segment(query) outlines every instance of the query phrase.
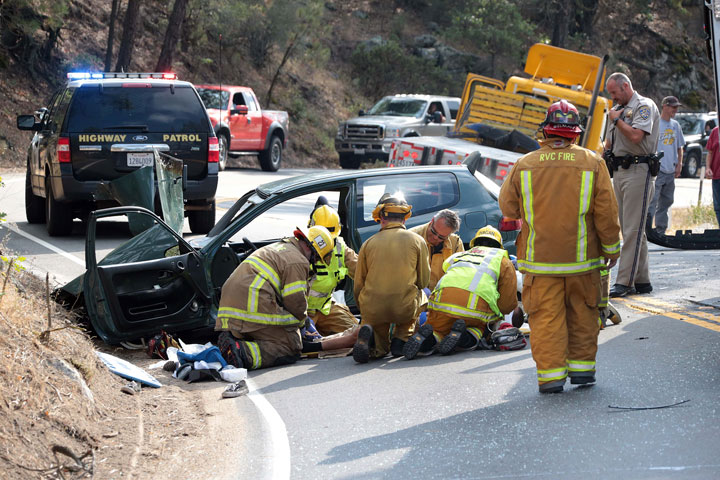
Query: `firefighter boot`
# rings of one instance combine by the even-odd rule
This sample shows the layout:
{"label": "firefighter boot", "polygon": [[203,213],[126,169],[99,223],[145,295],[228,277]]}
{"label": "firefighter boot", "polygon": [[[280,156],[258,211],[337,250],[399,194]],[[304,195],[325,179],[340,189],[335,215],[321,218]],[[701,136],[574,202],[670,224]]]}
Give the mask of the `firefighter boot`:
{"label": "firefighter boot", "polygon": [[564,378],[560,380],[556,380],[540,384],[539,385],[539,393],[559,393],[563,392],[565,380]]}
{"label": "firefighter boot", "polygon": [[403,352],[404,357],[409,361],[419,354],[428,354],[432,353],[432,348],[436,342],[433,333],[433,329],[432,325],[425,323],[419,328],[417,332],[412,335],[404,345]]}
{"label": "firefighter boot", "polygon": [[448,355],[454,350],[463,334],[466,330],[466,325],[464,319],[457,319],[453,324],[449,333],[442,339],[437,348],[438,351],[443,355]]}
{"label": "firefighter boot", "polygon": [[359,330],[357,339],[352,351],[353,359],[359,363],[368,363],[370,356],[370,349],[374,347],[374,333],[372,327],[369,325],[362,325]]}
{"label": "firefighter boot", "polygon": [[395,358],[403,356],[404,352],[404,348],[407,342],[400,339],[396,337],[391,339],[390,346],[390,351],[391,355]]}
{"label": "firefighter boot", "polygon": [[574,375],[570,374],[570,383],[574,385],[590,385],[595,384],[596,380],[594,375]]}
{"label": "firefighter boot", "polygon": [[248,359],[243,346],[239,343],[242,343],[237,339],[228,331],[222,331],[218,337],[217,345],[224,359],[230,364],[236,367],[250,369],[252,362]]}

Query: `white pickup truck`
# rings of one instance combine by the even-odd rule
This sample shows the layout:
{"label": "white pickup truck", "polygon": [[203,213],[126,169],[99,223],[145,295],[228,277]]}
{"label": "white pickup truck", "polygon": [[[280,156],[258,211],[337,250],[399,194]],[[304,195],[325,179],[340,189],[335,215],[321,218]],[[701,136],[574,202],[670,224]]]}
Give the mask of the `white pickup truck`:
{"label": "white pickup truck", "polygon": [[392,141],[397,138],[405,138],[423,136],[442,136],[453,130],[461,98],[453,97],[422,95],[394,95],[384,97],[367,112],[360,111],[359,116],[340,123],[335,140],[335,148],[339,155],[339,163],[342,168],[358,168],[362,162],[370,162],[377,159],[387,161]]}

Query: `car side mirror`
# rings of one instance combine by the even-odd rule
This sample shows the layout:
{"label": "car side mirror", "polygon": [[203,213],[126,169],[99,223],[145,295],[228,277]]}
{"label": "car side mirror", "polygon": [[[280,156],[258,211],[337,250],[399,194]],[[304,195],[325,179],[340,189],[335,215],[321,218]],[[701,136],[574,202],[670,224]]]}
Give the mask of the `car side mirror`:
{"label": "car side mirror", "polygon": [[248,113],[248,107],[245,105],[240,105],[235,109],[230,110],[231,115],[247,115]]}
{"label": "car side mirror", "polygon": [[365,111],[361,109],[361,110],[358,111],[358,116],[363,116],[365,115]]}
{"label": "car side mirror", "polygon": [[36,131],[40,131],[42,123],[40,122],[36,122],[35,115],[17,115],[16,125],[19,130]]}

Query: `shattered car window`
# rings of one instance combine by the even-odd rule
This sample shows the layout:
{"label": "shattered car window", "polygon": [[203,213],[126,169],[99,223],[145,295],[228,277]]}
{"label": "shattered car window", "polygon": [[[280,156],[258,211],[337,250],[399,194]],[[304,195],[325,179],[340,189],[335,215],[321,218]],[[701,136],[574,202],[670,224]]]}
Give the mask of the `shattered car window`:
{"label": "shattered car window", "polygon": [[182,234],[184,218],[184,212],[182,182],[183,170],[183,161],[155,150],[154,152],[158,190],[164,221],[175,231]]}

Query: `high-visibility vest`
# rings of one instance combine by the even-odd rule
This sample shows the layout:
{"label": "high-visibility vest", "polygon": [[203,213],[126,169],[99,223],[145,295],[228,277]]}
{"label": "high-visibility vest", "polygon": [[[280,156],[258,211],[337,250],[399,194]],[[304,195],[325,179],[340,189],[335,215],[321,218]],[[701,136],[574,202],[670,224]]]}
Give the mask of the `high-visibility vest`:
{"label": "high-visibility vest", "polygon": [[[446,273],[439,281],[430,299],[428,308],[434,310],[469,318],[476,318],[486,322],[498,320],[504,318],[497,305],[499,297],[498,284],[501,264],[503,256],[507,257],[507,252],[503,249],[484,247],[475,247],[467,251],[457,253],[450,257],[444,262],[443,267]],[[442,290],[449,287],[457,288],[471,292],[467,305],[456,305],[442,302]],[[490,306],[491,312],[483,312],[477,310],[478,297],[483,299]]]}
{"label": "high-visibility vest", "polygon": [[331,298],[332,294],[339,282],[343,280],[348,274],[348,270],[345,264],[345,251],[346,247],[342,239],[338,236],[331,258],[329,265],[319,264],[315,266],[316,272],[315,277],[310,286],[307,299],[308,303],[308,310],[316,310],[321,311],[325,315],[329,314],[332,303]]}

